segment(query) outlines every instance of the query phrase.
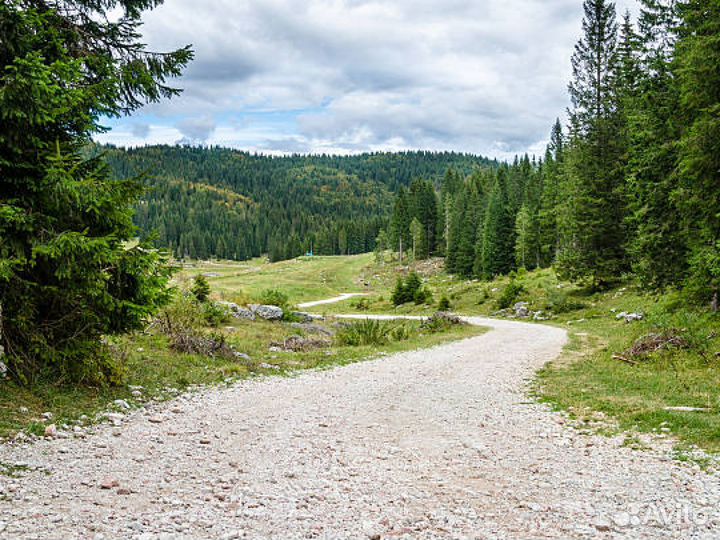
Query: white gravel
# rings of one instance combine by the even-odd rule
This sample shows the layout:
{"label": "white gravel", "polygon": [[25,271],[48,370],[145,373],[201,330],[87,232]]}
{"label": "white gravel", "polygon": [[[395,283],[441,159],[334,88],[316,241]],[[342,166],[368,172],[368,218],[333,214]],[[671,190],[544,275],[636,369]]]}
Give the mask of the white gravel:
{"label": "white gravel", "polygon": [[0,537],[15,539],[278,539],[514,539],[655,538],[716,539],[720,536],[716,515],[720,494],[718,478],[669,459],[664,451],[640,452],[621,447],[621,439],[583,435],[566,425],[564,417],[526,398],[526,382],[536,369],[559,353],[567,337],[561,329],[512,322],[471,319],[494,329],[485,335],[430,350],[405,353],[328,371],[304,373],[293,378],[270,378],[197,393],[127,416],[121,427],[103,426],[90,438],[42,441],[34,445],[0,447],[0,462],[25,462],[33,469],[15,480],[0,476]]}

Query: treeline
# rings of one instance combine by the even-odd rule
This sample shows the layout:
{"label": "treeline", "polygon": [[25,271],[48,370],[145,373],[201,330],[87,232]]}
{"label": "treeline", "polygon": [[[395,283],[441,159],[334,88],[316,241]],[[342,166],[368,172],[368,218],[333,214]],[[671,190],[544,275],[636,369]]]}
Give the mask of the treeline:
{"label": "treeline", "polygon": [[517,159],[514,164],[466,175],[450,170],[430,207],[438,210],[421,216],[402,191],[398,197],[389,237],[398,250],[400,241],[422,245],[416,255],[445,254],[448,271],[471,277],[490,278],[516,269],[555,265],[563,277],[601,287],[631,271],[649,288],[682,287],[698,300],[717,302],[720,285],[720,4],[714,0],[663,1],[643,0],[638,21],[627,14],[618,22],[614,3],[604,0],[585,0],[583,33],[572,58],[573,76],[569,89],[572,104],[566,131],[557,122],[543,160]]}
{"label": "treeline", "polygon": [[134,149],[100,148],[118,178],[130,178],[146,173],[149,190],[138,206],[135,221],[144,235],[156,234],[156,245],[170,248],[177,257],[204,258],[215,257],[242,260],[267,253],[272,260],[288,259],[312,251],[316,254],[332,255],[364,253],[374,250],[379,231],[387,224],[395,192],[410,184],[413,178],[423,177],[439,184],[448,166],[468,174],[475,169],[495,166],[496,162],[472,155],[444,152],[373,153],[354,156],[304,156],[270,157],[216,147],[206,148],[156,146]]}
{"label": "treeline", "polygon": [[558,122],[553,132],[553,142],[542,162],[526,156],[492,169],[479,169],[467,177],[452,169],[448,170],[437,192],[430,182],[419,180],[412,183],[408,191],[401,189],[397,197],[387,239],[395,251],[403,251],[407,256],[422,259],[432,256],[445,256],[447,271],[467,277],[491,278],[522,266],[532,268],[552,264],[555,254],[556,233],[554,212],[556,204],[557,162],[563,154],[563,136]]}

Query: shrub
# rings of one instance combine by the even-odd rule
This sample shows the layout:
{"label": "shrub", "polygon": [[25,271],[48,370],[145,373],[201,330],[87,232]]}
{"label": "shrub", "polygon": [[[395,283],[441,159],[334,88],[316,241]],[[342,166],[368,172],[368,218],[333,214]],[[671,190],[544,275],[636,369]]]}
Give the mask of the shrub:
{"label": "shrub", "polygon": [[445,311],[450,311],[452,308],[450,301],[447,297],[448,296],[443,295],[438,303],[438,310],[442,312]]}
{"label": "shrub", "polygon": [[463,324],[460,318],[454,315],[439,312],[423,322],[422,329],[432,333],[437,333],[447,331],[453,326]]}
{"label": "shrub", "polygon": [[292,314],[295,308],[290,303],[288,295],[277,289],[268,289],[263,291],[258,298],[258,303],[266,305],[277,306],[283,310],[283,320],[290,322],[300,322],[302,319],[296,315]]}
{"label": "shrub", "polygon": [[[398,278],[392,297],[392,301],[395,306],[403,305],[404,304],[415,301],[416,303],[421,304],[425,302],[427,298],[426,296],[417,296],[419,291],[422,289],[422,281],[419,275],[415,272],[411,272],[406,280]],[[430,298],[432,294],[428,292]],[[416,302],[418,298],[421,302]],[[419,293],[424,295],[426,293]]]}
{"label": "shrub", "polygon": [[261,293],[258,299],[261,304],[267,305],[271,305],[279,307],[285,310],[289,305],[289,299],[287,295],[281,291],[277,289],[267,289]]}
{"label": "shrub", "polygon": [[391,298],[393,305],[398,306],[406,303],[409,301],[406,296],[406,291],[404,282],[402,278],[398,278],[395,288],[392,294]]}
{"label": "shrub", "polygon": [[524,286],[512,278],[511,281],[506,285],[497,301],[497,305],[499,309],[506,309],[512,306],[518,298],[525,290]]}
{"label": "shrub", "polygon": [[567,293],[553,289],[549,289],[547,294],[548,298],[545,307],[548,311],[558,314],[566,313],[583,309],[587,306],[583,303],[570,297]]}
{"label": "shrub", "polygon": [[228,309],[214,302],[206,302],[201,304],[200,303],[200,308],[203,320],[206,325],[209,326],[215,327],[230,320],[230,315]]}
{"label": "shrub", "polygon": [[355,322],[344,325],[336,335],[336,340],[340,345],[351,346],[374,345],[383,345],[389,343],[389,335],[392,329],[390,325],[386,322],[372,319],[365,319],[360,321]]}
{"label": "shrub", "polygon": [[431,291],[426,287],[417,290],[414,295],[413,299],[416,305],[431,304],[433,301],[433,296]]}
{"label": "shrub", "polygon": [[199,303],[193,294],[176,294],[172,302],[161,311],[154,323],[153,327],[169,337],[171,349],[178,352],[231,359],[236,358],[233,350],[226,342],[224,337],[220,334],[206,334],[203,330],[210,322],[217,324],[224,321],[229,314],[220,306],[211,302]]}
{"label": "shrub", "polygon": [[356,310],[361,311],[368,311],[370,308],[370,300],[366,298],[361,299],[351,303],[351,306],[355,308]]}
{"label": "shrub", "polygon": [[407,324],[401,323],[394,327],[391,332],[391,336],[392,340],[396,342],[409,340],[412,334],[411,329]]}
{"label": "shrub", "polygon": [[483,304],[489,300],[491,296],[489,287],[485,286],[487,287],[483,287],[478,300],[478,305],[482,305]]}
{"label": "shrub", "polygon": [[335,339],[338,344],[344,346],[376,346],[385,345],[392,341],[395,342],[408,340],[413,334],[413,324],[406,321],[396,322],[371,319],[365,319],[363,320],[345,324],[336,335]]}
{"label": "shrub", "polygon": [[685,347],[707,361],[712,355],[712,344],[717,337],[715,333],[710,331],[713,314],[698,314],[681,309],[675,312],[660,311],[652,315],[653,329],[662,336],[680,335]]}
{"label": "shrub", "polygon": [[220,334],[214,334],[206,335],[194,329],[190,329],[176,328],[168,335],[170,339],[170,348],[175,351],[180,353],[222,358],[233,360],[237,359],[235,352],[232,348],[226,341],[224,336]]}
{"label": "shrub", "polygon": [[209,284],[206,278],[202,274],[198,274],[194,279],[193,285],[191,291],[195,298],[200,302],[206,302],[210,295],[211,289]]}
{"label": "shrub", "polygon": [[171,303],[161,310],[154,324],[161,332],[168,333],[174,328],[199,328],[205,325],[205,318],[201,306],[192,295],[178,293],[174,297]]}
{"label": "shrub", "polygon": [[422,287],[422,281],[419,275],[415,272],[411,272],[408,276],[405,284],[408,294],[412,294],[413,296],[416,291]]}

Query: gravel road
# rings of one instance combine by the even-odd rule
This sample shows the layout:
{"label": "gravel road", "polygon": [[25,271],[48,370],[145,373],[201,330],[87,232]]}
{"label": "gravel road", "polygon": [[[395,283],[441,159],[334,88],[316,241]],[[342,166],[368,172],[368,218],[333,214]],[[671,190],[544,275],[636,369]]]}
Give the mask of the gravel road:
{"label": "gravel road", "polygon": [[196,393],[128,415],[120,427],[102,426],[89,438],[42,441],[31,446],[0,446],[0,462],[24,462],[32,469],[16,479],[0,477],[0,538],[23,539],[333,539],[567,539],[604,538],[643,539],[717,539],[720,525],[706,514],[720,508],[720,484],[716,477],[669,459],[666,450],[639,452],[621,446],[622,439],[584,435],[569,426],[566,418],[526,398],[526,383],[535,370],[559,353],[567,338],[564,331],[552,327],[472,318],[471,322],[493,327],[488,334],[429,350],[405,353],[327,371],[307,372],[292,378],[269,378]]}
{"label": "gravel road", "polygon": [[298,308],[305,309],[325,305],[333,304],[337,303],[357,297],[360,297],[368,295],[365,293],[345,293],[336,297],[328,299],[314,301],[298,304]]}

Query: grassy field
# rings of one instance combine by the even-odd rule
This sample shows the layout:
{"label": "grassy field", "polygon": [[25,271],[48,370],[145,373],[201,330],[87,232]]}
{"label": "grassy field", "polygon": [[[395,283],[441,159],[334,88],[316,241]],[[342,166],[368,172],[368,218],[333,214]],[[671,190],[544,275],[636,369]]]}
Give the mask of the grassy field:
{"label": "grassy field", "polygon": [[[402,338],[391,338],[382,343],[366,345],[348,345],[331,338],[329,346],[305,352],[272,351],[270,346],[292,336],[313,337],[311,333],[289,322],[246,321],[229,319],[215,328],[202,328],[201,332],[208,335],[219,335],[237,351],[248,355],[252,360],[228,359],[175,352],[170,347],[170,338],[159,331],[142,332],[113,340],[125,373],[125,385],[105,388],[60,386],[48,383],[39,384],[31,388],[24,388],[5,381],[0,392],[0,437],[10,437],[20,431],[42,435],[48,422],[42,418],[43,413],[53,413],[52,423],[74,425],[83,414],[88,417],[84,424],[92,424],[96,414],[104,410],[116,400],[122,399],[135,406],[149,399],[165,399],[198,385],[212,385],[260,375],[286,375],[298,370],[341,365],[400,351],[430,347],[446,342],[479,335],[484,329],[467,326],[455,326],[440,332],[424,331],[417,322],[396,323],[402,328]],[[331,297],[343,292],[357,291],[363,285],[358,276],[373,259],[369,256],[352,257],[323,257],[271,264],[254,261],[249,263],[201,264],[183,270],[177,277],[179,288],[187,287],[191,278],[199,273],[218,275],[209,279],[215,297],[238,300],[242,296],[252,297],[269,288],[278,289],[288,294],[293,302]],[[337,331],[335,320],[320,323],[333,332]],[[142,396],[133,396],[138,387],[142,387]]]}
{"label": "grassy field", "polygon": [[364,292],[367,288],[360,279],[363,270],[373,261],[373,255],[359,255],[344,257],[303,257],[293,260],[270,264],[265,259],[257,259],[243,263],[229,262],[202,262],[186,264],[175,278],[181,285],[199,274],[206,275],[214,292],[223,299],[243,303],[251,301],[267,289],[278,289],[286,293],[292,303],[297,303],[334,297],[346,292]]}
{"label": "grassy field", "polygon": [[[547,366],[540,374],[537,386],[538,394],[542,400],[571,411],[581,420],[590,420],[598,410],[611,419],[617,430],[651,433],[662,436],[673,433],[681,442],[679,450],[695,446],[714,452],[720,451],[720,341],[716,336],[720,334],[720,321],[717,317],[688,310],[673,297],[658,299],[649,297],[630,287],[625,287],[610,293],[581,298],[587,302],[586,308],[565,315],[557,322],[570,328],[572,340],[563,357]],[[637,356],[628,350],[636,343],[646,343],[649,336],[666,336],[678,339],[679,345],[670,344],[658,351]],[[616,320],[613,311],[642,311],[645,315],[644,321],[628,323]],[[680,407],[697,408],[703,411],[683,412],[667,409]]]}

